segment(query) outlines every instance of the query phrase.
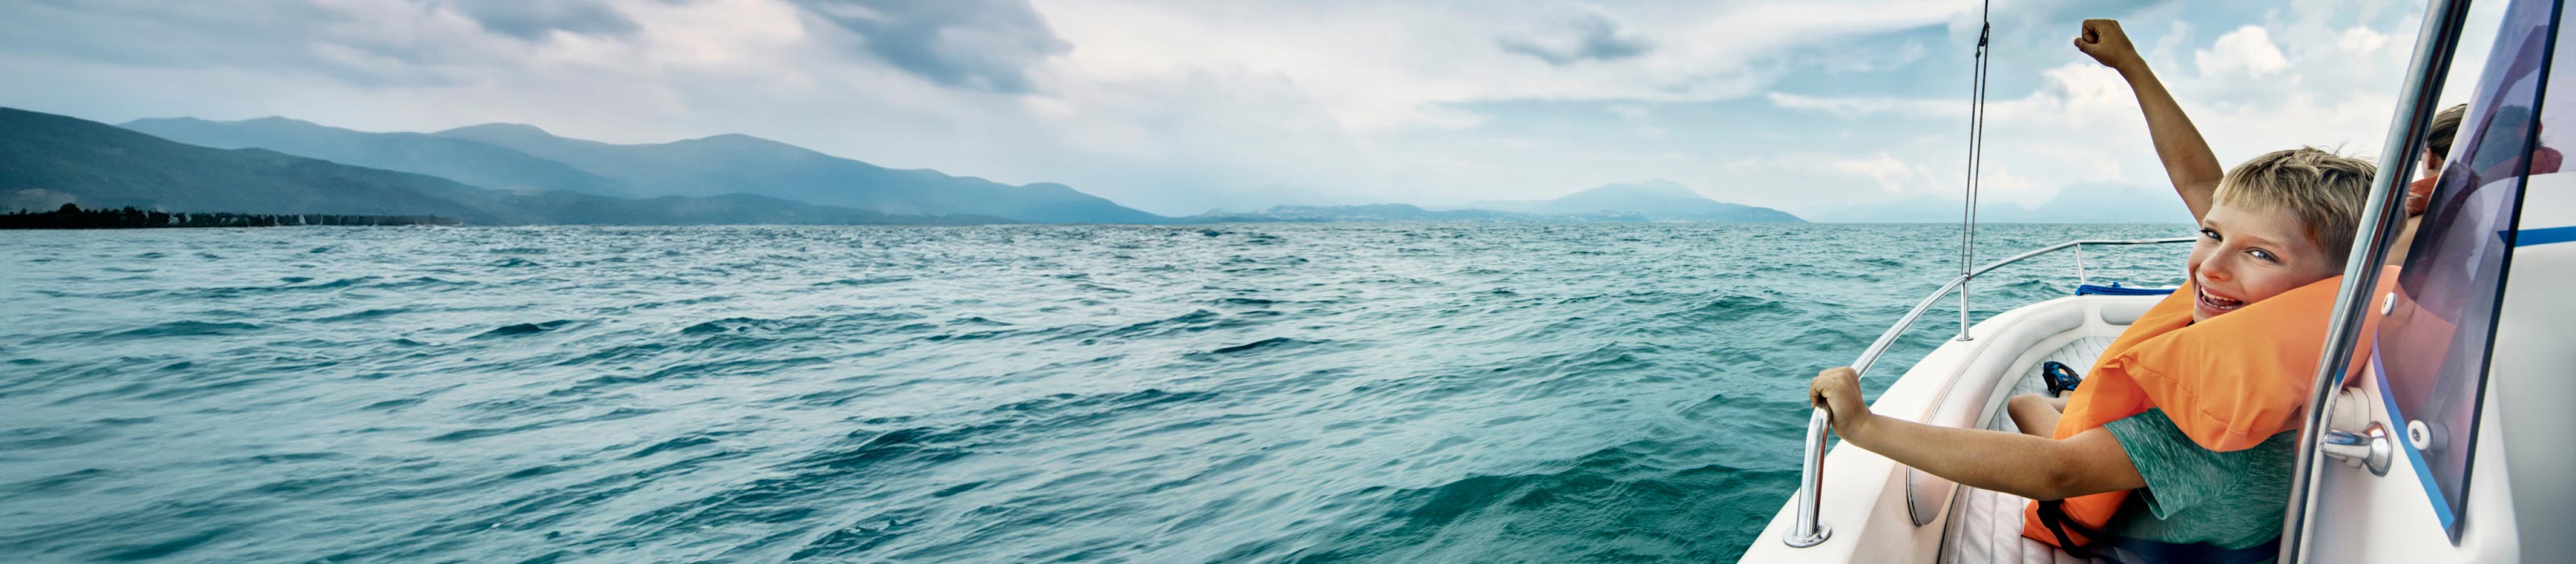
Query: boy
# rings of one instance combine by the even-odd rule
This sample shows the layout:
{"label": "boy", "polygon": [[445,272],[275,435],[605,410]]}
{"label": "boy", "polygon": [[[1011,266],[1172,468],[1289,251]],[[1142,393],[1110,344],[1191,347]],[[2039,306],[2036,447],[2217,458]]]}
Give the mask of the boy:
{"label": "boy", "polygon": [[[2196,221],[2207,211],[2207,203],[2222,174],[2215,156],[2181,107],[2167,91],[2115,20],[2097,19],[2084,21],[2074,47],[2099,63],[2118,72],[2131,87],[2149,127],[2150,136],[2170,180]],[[2462,103],[2439,112],[2428,128],[2419,180],[2410,184],[2407,200],[2408,220],[2389,252],[2387,265],[2402,265],[2419,218],[2427,203],[2464,117],[2467,106]],[[2007,403],[2007,413],[2023,432],[2046,436],[2065,407],[2065,398],[2031,394],[2013,397]]]}
{"label": "boy", "polygon": [[[1871,414],[1851,368],[1826,369],[1811,384],[1811,403],[1828,409],[1834,432],[1850,444],[1965,485],[2046,501],[2144,488],[2146,504],[2126,503],[2108,528],[2115,536],[2175,545],[2201,545],[2220,550],[2246,551],[2275,541],[2286,500],[2296,429],[2272,433],[2250,448],[2225,453],[2203,448],[2160,409],[2151,409],[2060,437],[1934,426]],[[2247,161],[2225,174],[2200,220],[2200,238],[2186,262],[2190,283],[2157,309],[2189,308],[2187,325],[2198,324],[2286,292],[2336,277],[2342,271],[2375,165],[2305,147],[2274,152]],[[2305,380],[2312,374],[2294,373],[2263,376]]]}
{"label": "boy", "polygon": [[[2125,558],[2150,549],[2149,559],[2268,561],[2286,501],[2298,417],[2318,352],[2285,343],[2321,342],[2319,327],[2346,259],[2375,166],[2308,148],[2274,152],[2223,172],[2197,132],[2112,20],[2088,20],[2075,43],[2079,50],[2122,74],[2137,96],[2170,179],[2202,231],[2187,264],[2190,282],[2139,319],[2108,350],[2062,420],[2055,406],[2016,398],[2013,415],[2028,434],[1936,427],[1870,414],[1851,369],[1827,369],[1811,383],[1811,403],[1829,410],[1835,431],[1847,442],[1957,483],[2051,502],[2033,504],[2023,534],[2084,554],[2080,546],[2110,546]],[[2214,323],[2203,323],[2250,307],[2252,311]]]}

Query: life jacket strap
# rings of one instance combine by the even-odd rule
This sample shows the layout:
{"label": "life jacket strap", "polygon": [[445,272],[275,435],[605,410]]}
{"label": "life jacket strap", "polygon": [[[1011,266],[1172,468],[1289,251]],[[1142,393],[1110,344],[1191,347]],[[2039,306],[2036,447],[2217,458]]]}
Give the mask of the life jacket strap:
{"label": "life jacket strap", "polygon": [[2091,529],[2071,520],[2063,510],[2063,500],[2044,500],[2038,502],[2038,515],[2042,523],[2058,541],[2058,546],[2072,556],[2083,559],[2093,559],[2098,557],[2086,546],[2069,536],[2068,529],[2073,529],[2078,533],[2089,539],[2105,538],[2103,532]]}

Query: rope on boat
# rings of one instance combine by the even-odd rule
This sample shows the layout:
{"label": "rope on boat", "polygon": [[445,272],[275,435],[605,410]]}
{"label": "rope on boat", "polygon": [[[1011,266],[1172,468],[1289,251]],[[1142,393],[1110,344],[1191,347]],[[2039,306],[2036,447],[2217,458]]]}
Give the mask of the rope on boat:
{"label": "rope on boat", "polygon": [[1957,340],[1969,340],[1970,315],[1969,292],[1964,280],[1974,263],[1974,238],[1976,222],[1976,210],[1981,186],[1980,173],[1982,158],[1982,134],[1985,116],[1983,109],[1986,96],[1989,63],[1988,52],[1991,30],[1991,0],[1986,0],[1981,11],[1981,30],[1974,51],[1972,107],[1970,117],[1969,152],[1964,194],[1964,204],[1962,230],[1962,244],[1958,255],[1962,284],[1960,288],[1960,324]]}

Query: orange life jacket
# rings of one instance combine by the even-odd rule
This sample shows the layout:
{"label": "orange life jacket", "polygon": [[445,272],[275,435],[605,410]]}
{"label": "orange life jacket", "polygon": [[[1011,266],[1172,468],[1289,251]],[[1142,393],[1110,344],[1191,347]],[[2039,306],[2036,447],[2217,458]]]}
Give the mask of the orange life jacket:
{"label": "orange life jacket", "polygon": [[[2342,277],[2336,276],[2285,292],[2195,324],[2190,321],[2196,293],[2189,282],[2150,309],[2108,346],[2084,381],[2071,395],[2053,435],[2059,441],[2159,406],[2200,447],[2222,452],[2249,449],[2282,432],[2300,428]],[[2125,490],[2067,498],[2061,505],[2069,520],[2096,531],[2105,527],[2130,492]],[[2026,506],[2024,536],[2054,545],[2059,542],[2039,517],[2037,501]],[[2374,309],[2364,316],[2361,346],[2356,347],[2352,374],[2364,366],[2378,312]],[[2395,267],[2384,270],[2375,296],[2384,294],[2397,278]],[[2093,542],[2069,531],[2078,542]]]}

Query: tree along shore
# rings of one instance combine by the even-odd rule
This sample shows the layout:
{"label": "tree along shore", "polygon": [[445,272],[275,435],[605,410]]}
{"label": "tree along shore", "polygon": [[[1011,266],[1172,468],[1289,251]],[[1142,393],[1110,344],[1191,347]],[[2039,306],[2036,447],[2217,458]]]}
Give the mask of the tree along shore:
{"label": "tree along shore", "polygon": [[264,227],[322,225],[351,226],[462,225],[456,218],[429,216],[336,215],[332,214],[253,214],[168,212],[133,208],[85,210],[73,204],[64,204],[60,209],[46,212],[17,211],[0,216],[0,229],[124,229],[149,228]]}

